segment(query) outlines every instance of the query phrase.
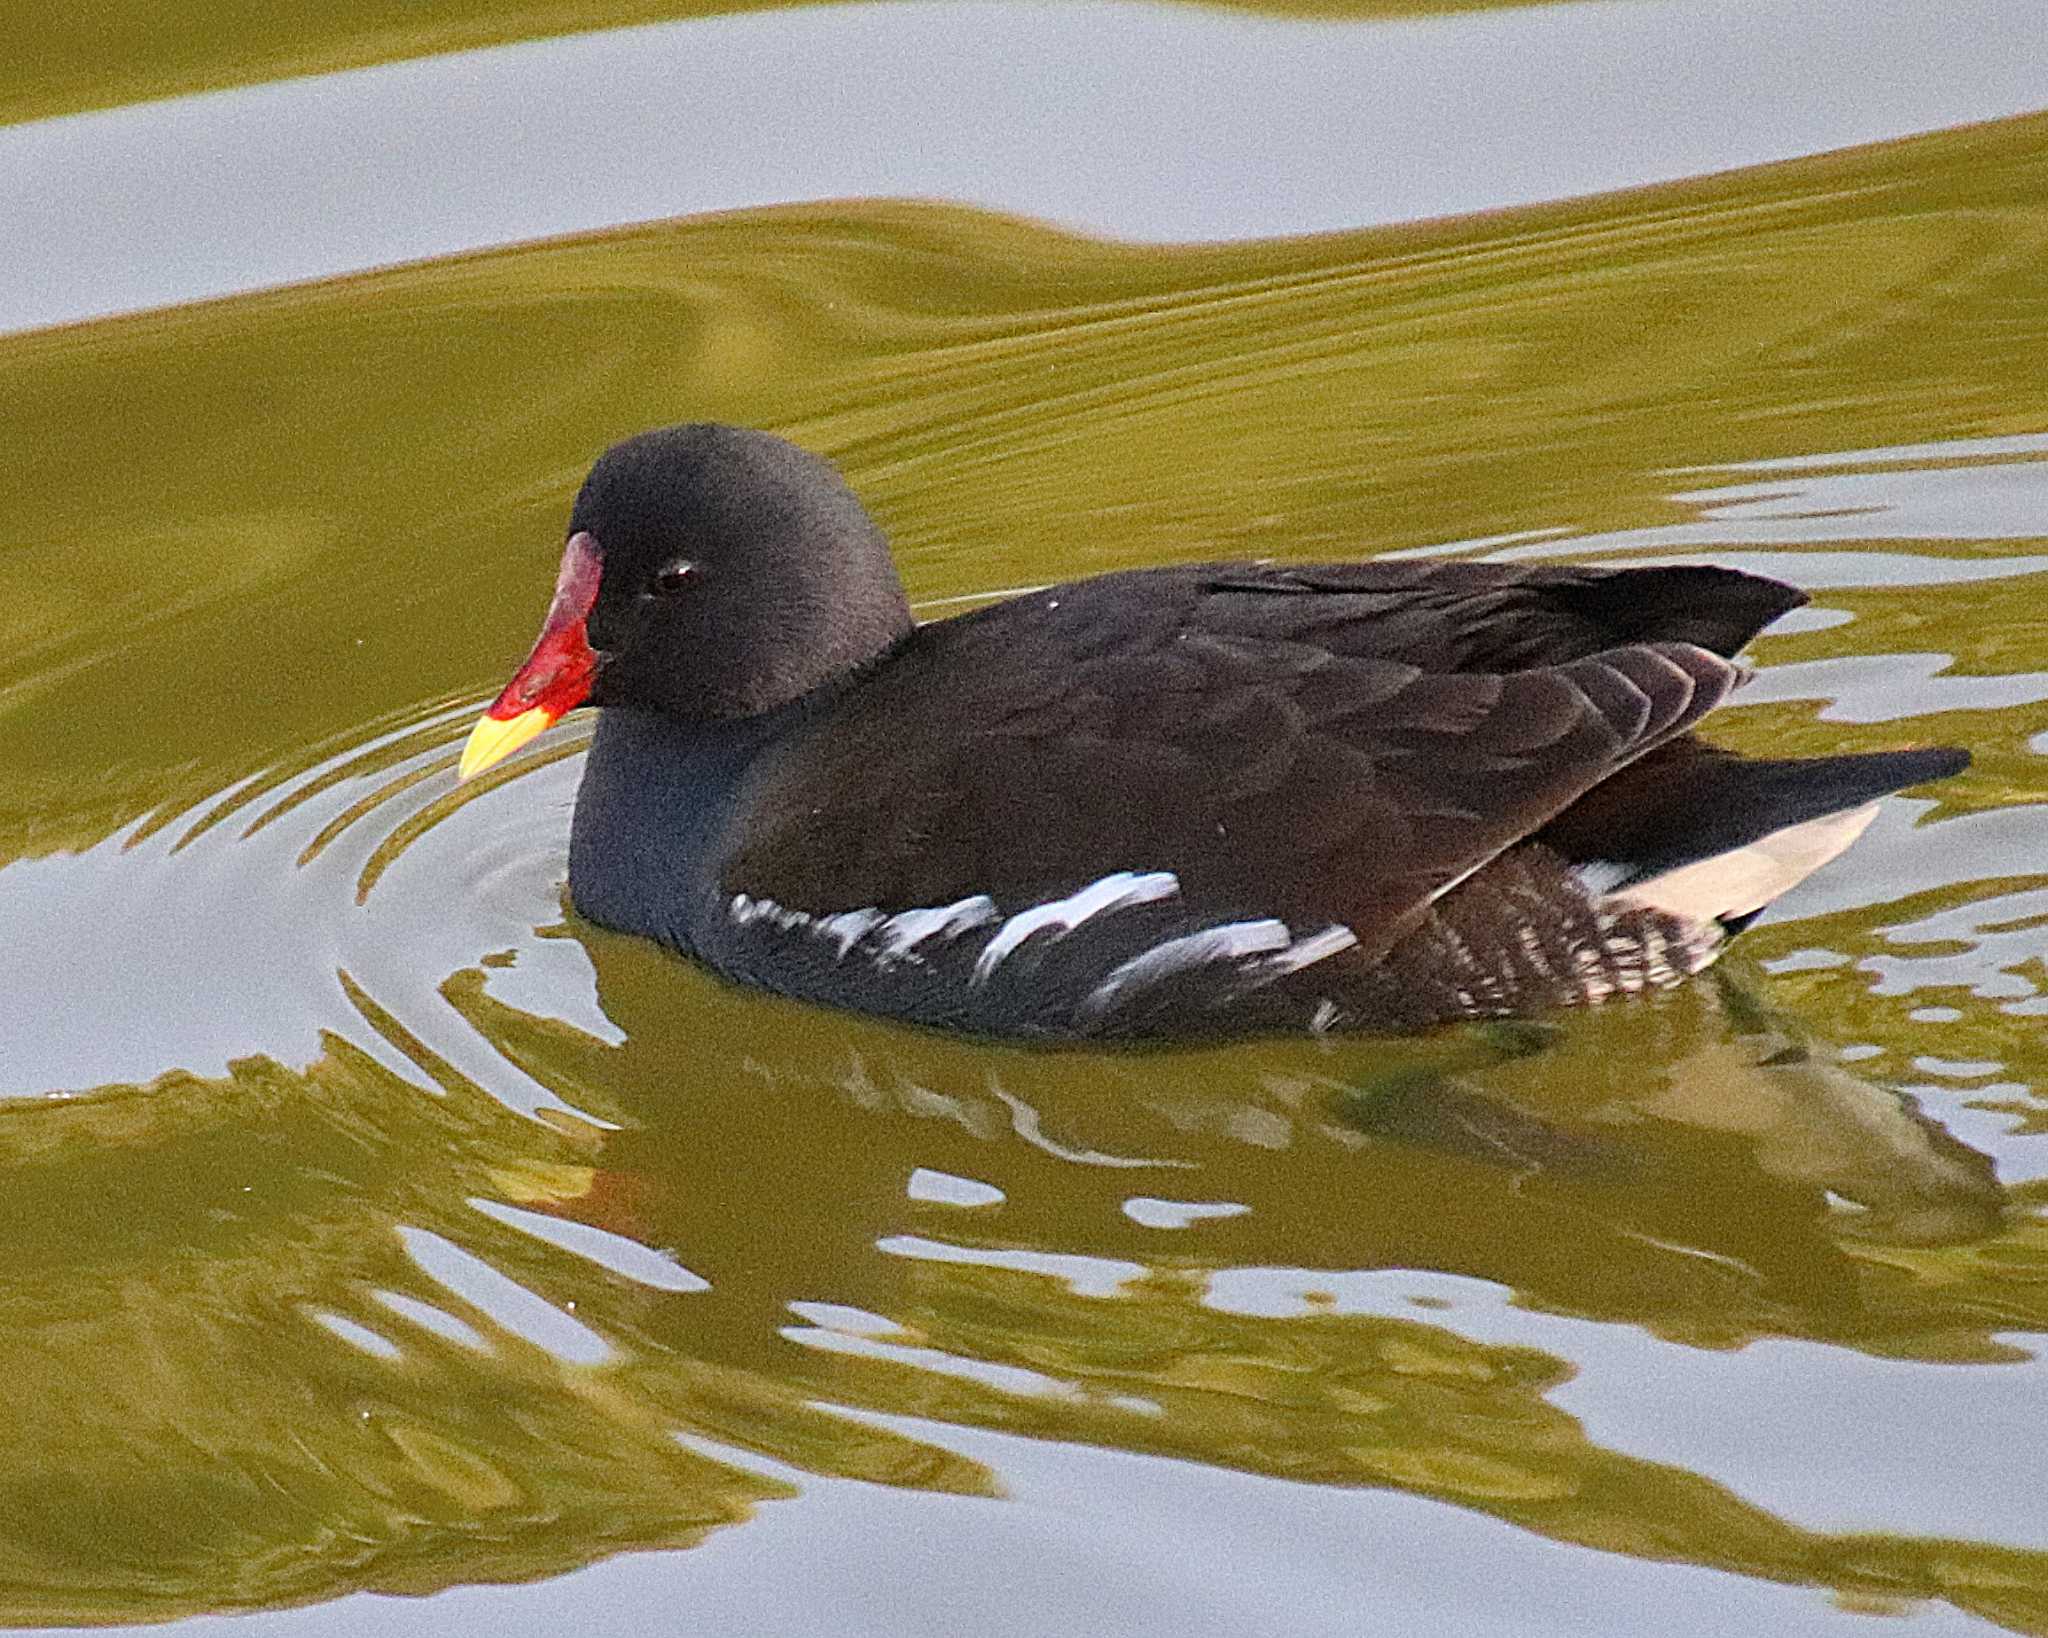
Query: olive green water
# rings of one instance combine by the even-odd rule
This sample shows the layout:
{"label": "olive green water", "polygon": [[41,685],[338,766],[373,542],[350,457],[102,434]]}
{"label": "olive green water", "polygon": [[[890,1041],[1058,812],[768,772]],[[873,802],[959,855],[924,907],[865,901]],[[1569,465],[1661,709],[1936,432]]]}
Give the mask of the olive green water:
{"label": "olive green water", "polygon": [[[1595,201],[1305,241],[1141,251],[941,204],[826,204],[637,228],[0,341],[10,454],[0,509],[0,930],[12,999],[0,1015],[0,1619],[27,1626],[287,1607],[286,1631],[453,1630],[447,1607],[328,1602],[348,1593],[531,1582],[644,1548],[676,1630],[1059,1631],[1045,1578],[1115,1631],[1347,1631],[1319,1598],[1435,1597],[1447,1630],[1520,1631],[1568,1583],[1579,1630],[1652,1630],[1646,1598],[1714,1630],[2048,1629],[2040,1336],[2048,1327],[2048,812],[2048,117],[2037,116]],[[1723,983],[1521,1031],[1128,1056],[1036,1054],[932,1038],[746,995],[564,914],[560,884],[582,726],[459,794],[450,769],[468,719],[532,636],[580,471],[610,438],[685,415],[769,425],[835,456],[884,522],[925,611],[1066,575],[1222,553],[1314,558],[1419,548],[1715,558],[1801,578],[1823,612],[1757,644],[1760,679],[1716,733],[1752,751],[1966,744],[1972,772],[1896,804],[1854,856],[1746,938]],[[816,1566],[836,1552],[903,1589],[946,1564],[956,1627],[846,1607]],[[532,1586],[488,1607],[516,1628],[550,1606]]]}

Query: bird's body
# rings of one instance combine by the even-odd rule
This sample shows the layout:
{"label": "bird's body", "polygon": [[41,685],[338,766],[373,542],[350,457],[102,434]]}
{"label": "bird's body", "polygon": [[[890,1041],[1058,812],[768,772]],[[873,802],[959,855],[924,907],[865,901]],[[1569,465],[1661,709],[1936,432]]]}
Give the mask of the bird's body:
{"label": "bird's body", "polygon": [[[591,921],[651,937],[742,981],[818,1001],[981,1034],[1046,1038],[1187,1038],[1288,1030],[1397,1029],[1605,1000],[1673,984],[1711,961],[1733,928],[1860,833],[1881,794],[1956,770],[1967,758],[1939,749],[1770,763],[1714,751],[1689,732],[1742,678],[1734,651],[1804,596],[1774,582],[1715,568],[1598,569],[1417,560],[1309,566],[1223,563],[1102,575],[913,628],[884,545],[828,467],[763,434],[680,427],[620,445],[586,484],[548,633],[586,625],[602,712],[573,819],[569,893]],[[479,731],[503,740],[557,717],[543,644]]]}

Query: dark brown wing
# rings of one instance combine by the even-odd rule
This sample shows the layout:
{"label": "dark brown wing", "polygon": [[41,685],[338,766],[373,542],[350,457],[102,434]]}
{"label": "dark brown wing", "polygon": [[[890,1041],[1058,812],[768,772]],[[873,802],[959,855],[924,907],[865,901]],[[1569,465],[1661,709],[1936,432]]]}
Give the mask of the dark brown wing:
{"label": "dark brown wing", "polygon": [[[1006,913],[1123,872],[1173,872],[1191,924],[1238,915],[1351,926],[1367,955],[1384,948],[1440,894],[1543,824],[1614,771],[1686,729],[1723,697],[1740,675],[1728,661],[1688,641],[1628,641],[1601,618],[1601,571],[1517,570],[1489,565],[1365,565],[1289,571],[1219,566],[1112,577],[1056,589],[922,629],[888,667],[838,702],[825,727],[776,761],[748,797],[757,821],[723,873],[724,888],[816,913],[939,906],[984,893]],[[1771,584],[1727,575],[1752,615],[1674,605],[1678,616],[1731,649],[1770,601],[1748,589]],[[1555,656],[1511,669],[1496,669],[1510,652]]]}
{"label": "dark brown wing", "polygon": [[1339,651],[1404,660],[1428,670],[1516,670],[1575,659],[1627,643],[1682,641],[1730,658],[1770,622],[1807,601],[1805,593],[1777,581],[1709,566],[1611,569],[1405,559],[1316,566],[1210,566],[1204,589],[1240,595],[1206,599],[1201,614],[1212,629],[1328,642]]}

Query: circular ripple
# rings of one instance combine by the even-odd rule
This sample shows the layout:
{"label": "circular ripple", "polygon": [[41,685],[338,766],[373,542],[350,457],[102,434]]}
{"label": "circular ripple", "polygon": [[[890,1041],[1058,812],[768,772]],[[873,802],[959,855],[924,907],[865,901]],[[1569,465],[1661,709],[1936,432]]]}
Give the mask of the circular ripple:
{"label": "circular ripple", "polygon": [[416,1082],[429,1058],[529,1113],[556,1100],[509,1065],[461,1017],[442,992],[453,973],[533,962],[549,970],[546,982],[519,985],[581,1012],[571,1021],[606,1036],[584,960],[574,942],[538,936],[559,918],[570,808],[586,727],[560,729],[532,752],[458,788],[453,778],[460,742],[481,702],[465,699],[430,701],[242,780],[202,803],[151,815],[86,851],[16,862],[0,871],[0,921],[39,958],[15,988],[28,1028],[0,1054],[0,1096],[24,1098],[146,1083],[172,1070],[217,1076],[236,1060],[262,1054],[297,1067],[319,1055],[326,1035],[340,1035]]}

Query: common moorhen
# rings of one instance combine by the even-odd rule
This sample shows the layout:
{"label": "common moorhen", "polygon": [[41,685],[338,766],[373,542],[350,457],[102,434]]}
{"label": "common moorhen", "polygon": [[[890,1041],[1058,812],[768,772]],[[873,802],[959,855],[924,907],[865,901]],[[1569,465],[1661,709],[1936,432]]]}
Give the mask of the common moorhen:
{"label": "common moorhen", "polygon": [[926,1025],[1031,1038],[1181,1038],[1296,1030],[1393,1030],[1633,996],[1697,973],[1762,906],[1850,845],[1888,791],[1960,771],[1967,753],[1937,748],[1790,760],[1750,760],[1702,743],[1690,731],[1745,675],[1730,656],[1805,595],[1773,580],[1708,566],[1617,568],[1407,560],[1311,565],[1222,562],[1104,574],[916,625],[882,534],[830,464],[760,431],[697,423],[631,437],[598,460],[575,502],[555,596],[534,651],[476,728],[460,761],[467,778],[584,703],[601,707],[573,816],[568,886],[589,921],[657,940],[743,983]]}

